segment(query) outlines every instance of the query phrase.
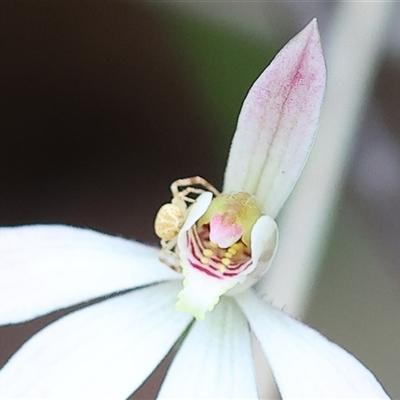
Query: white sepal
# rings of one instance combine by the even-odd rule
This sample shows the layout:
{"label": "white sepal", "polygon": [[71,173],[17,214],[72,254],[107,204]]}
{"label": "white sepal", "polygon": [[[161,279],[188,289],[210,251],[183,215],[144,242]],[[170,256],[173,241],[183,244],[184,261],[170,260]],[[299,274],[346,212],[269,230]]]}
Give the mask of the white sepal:
{"label": "white sepal", "polygon": [[172,271],[158,260],[158,250],[132,241],[107,235],[86,229],[53,225],[35,225],[0,229],[0,324],[16,323],[28,320],[53,311],[112,293],[165,280],[179,279],[180,275]]}
{"label": "white sepal", "polygon": [[9,361],[3,368],[0,374],[0,399],[16,398],[59,399],[126,399],[136,390],[163,359],[190,322],[191,318],[187,315],[175,312],[173,306],[178,286],[176,282],[168,282],[141,289],[104,301],[68,315],[47,327],[32,337]]}
{"label": "white sepal", "polygon": [[232,299],[224,298],[215,310],[209,314],[204,322],[194,324],[183,343],[172,363],[159,393],[159,399],[257,399],[256,385],[249,330],[245,318]]}
{"label": "white sepal", "polygon": [[390,399],[371,372],[352,355],[311,328],[294,319],[257,297],[253,291],[249,290],[236,296],[236,300],[248,319],[251,328],[261,345],[272,371],[283,400],[290,399]]}

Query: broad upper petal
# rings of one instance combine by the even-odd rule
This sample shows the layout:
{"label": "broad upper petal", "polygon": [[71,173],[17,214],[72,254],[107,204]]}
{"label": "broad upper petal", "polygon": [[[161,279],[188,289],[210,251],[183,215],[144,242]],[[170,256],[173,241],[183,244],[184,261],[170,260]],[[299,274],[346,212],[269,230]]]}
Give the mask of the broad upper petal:
{"label": "broad upper petal", "polygon": [[265,214],[275,217],[290,193],[300,174],[311,150],[318,124],[321,105],[325,87],[325,67],[316,20],[315,19],[285,46],[253,85],[244,101],[238,121],[237,129],[232,144],[225,174],[224,191],[246,192],[255,195],[259,205]]}
{"label": "broad upper petal", "polygon": [[180,275],[175,273],[158,261],[158,253],[156,249],[124,239],[110,236],[89,230],[64,226],[38,225],[0,229],[0,324],[15,323],[31,319],[52,311],[111,293],[168,279],[178,279]]}
{"label": "broad upper petal", "polygon": [[249,330],[248,325],[241,312],[231,299],[222,299],[220,303],[212,313],[208,314],[206,320],[202,322],[196,322],[185,339],[171,365],[160,390],[158,398],[165,399],[258,399],[257,393]]}
{"label": "broad upper petal", "polygon": [[251,327],[260,343],[270,366],[283,399],[390,399],[372,373],[353,356],[337,345],[331,342],[318,332],[285,314],[281,311],[266,303],[250,290],[237,296],[237,301],[247,317]]}
{"label": "broad upper petal", "polygon": [[173,306],[178,288],[176,282],[167,282],[140,289],[99,303],[73,313],[52,324],[32,337],[9,361],[0,372],[0,398],[62,398],[99,399],[104,398],[125,399],[139,387],[165,356],[188,325],[191,319],[188,315],[175,312]]}

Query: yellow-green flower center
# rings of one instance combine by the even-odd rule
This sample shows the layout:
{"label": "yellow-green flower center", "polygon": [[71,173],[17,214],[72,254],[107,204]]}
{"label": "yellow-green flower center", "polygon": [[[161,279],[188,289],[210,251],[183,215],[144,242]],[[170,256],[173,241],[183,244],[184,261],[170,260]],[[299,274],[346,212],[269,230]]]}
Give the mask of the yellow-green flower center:
{"label": "yellow-green flower center", "polygon": [[262,214],[253,196],[247,193],[240,192],[238,193],[224,193],[213,199],[207,211],[199,220],[196,225],[200,226],[210,224],[210,241],[217,244],[221,248],[229,248],[240,239],[248,246],[250,246],[250,237],[252,228],[257,220]]}

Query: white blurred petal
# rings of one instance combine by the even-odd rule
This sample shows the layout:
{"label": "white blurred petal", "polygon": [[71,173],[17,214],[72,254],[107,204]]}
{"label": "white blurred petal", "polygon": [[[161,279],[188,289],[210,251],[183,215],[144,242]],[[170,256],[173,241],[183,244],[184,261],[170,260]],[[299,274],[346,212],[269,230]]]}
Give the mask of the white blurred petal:
{"label": "white blurred petal", "polygon": [[102,398],[125,399],[137,389],[165,356],[192,319],[186,314],[175,313],[173,305],[178,287],[177,282],[168,282],[145,288],[104,301],[73,313],[52,324],[34,336],[15,354],[0,372],[0,398],[86,398],[98,399]]}
{"label": "white blurred petal", "polygon": [[205,322],[196,322],[185,339],[174,360],[164,381],[159,394],[159,398],[178,399],[254,399],[258,397],[256,385],[248,325],[241,312],[231,299],[224,298],[212,313],[208,314]]}
{"label": "white blurred petal", "polygon": [[311,150],[318,124],[321,105],[325,87],[325,67],[316,20],[314,19],[279,52],[275,58],[253,85],[244,101],[238,121],[237,130],[233,139],[225,174],[224,191],[246,192],[254,194],[264,214],[275,217],[290,193],[300,174]]}
{"label": "white blurred petal", "polygon": [[147,246],[120,238],[110,236],[89,230],[64,226],[38,225],[0,229],[0,324],[14,323],[31,319],[49,312],[94,298],[115,292],[160,281],[179,278],[180,276],[158,261],[158,251]]}
{"label": "white blurred petal", "polygon": [[253,291],[249,290],[246,292],[238,295],[236,299],[247,317],[251,327],[260,343],[269,363],[283,399],[390,399],[371,372],[353,356],[337,345],[331,342],[318,332],[269,305],[255,295]]}

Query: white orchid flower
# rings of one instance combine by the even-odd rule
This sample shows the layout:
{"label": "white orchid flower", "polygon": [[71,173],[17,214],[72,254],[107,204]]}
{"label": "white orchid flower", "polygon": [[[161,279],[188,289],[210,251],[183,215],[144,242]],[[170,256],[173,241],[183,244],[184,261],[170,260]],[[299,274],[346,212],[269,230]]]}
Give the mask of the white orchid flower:
{"label": "white orchid flower", "polygon": [[[275,251],[278,236],[275,218],[296,182],[310,151],[317,127],[325,83],[325,68],[316,21],[314,20],[287,44],[253,85],[243,105],[229,157],[222,194],[205,182],[194,179],[191,183],[203,182],[203,186],[180,188],[181,180],[173,187],[174,200],[158,214],[156,228],[161,237],[164,255],[176,269],[182,268],[185,278],[183,286],[181,275],[159,262],[156,249],[130,241],[83,229],[61,226],[31,226],[0,229],[0,323],[5,325],[23,322],[60,309],[104,296],[109,297],[63,317],[36,334],[19,349],[0,371],[0,398],[103,398],[124,399],[136,391],[180,338],[184,338],[158,393],[158,398],[258,398],[250,339],[250,331],[256,336],[270,365],[283,398],[389,398],[372,374],[354,357],[313,330],[265,302],[250,287],[268,267]],[[175,221],[169,234],[162,217]]]}

